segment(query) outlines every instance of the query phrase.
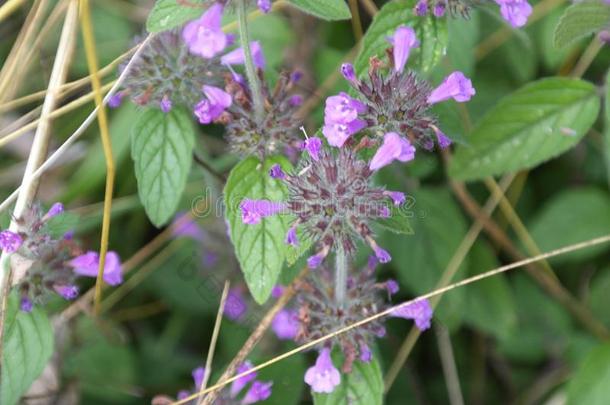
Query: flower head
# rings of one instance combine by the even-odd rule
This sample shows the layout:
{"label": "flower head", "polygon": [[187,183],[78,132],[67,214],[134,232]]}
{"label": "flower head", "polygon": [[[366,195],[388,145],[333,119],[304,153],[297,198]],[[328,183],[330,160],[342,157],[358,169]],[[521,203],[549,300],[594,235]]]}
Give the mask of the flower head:
{"label": "flower head", "polygon": [[367,109],[366,105],[343,92],[342,91],[339,95],[328,97],[326,101],[325,116],[325,122],[332,123],[341,123],[348,124],[357,118],[359,113],[364,113]]}
{"label": "flower head", "polygon": [[23,243],[23,238],[17,233],[13,232],[9,230],[5,230],[0,232],[0,249],[6,253],[12,253],[16,251],[20,248]]}
{"label": "flower head", "polygon": [[401,137],[396,132],[390,132],[384,135],[383,143],[377,151],[370,162],[369,167],[372,171],[378,170],[396,160],[403,162],[407,162],[415,158],[415,147],[413,147],[409,141]]}
{"label": "flower head", "polygon": [[76,298],[79,294],[79,290],[77,286],[73,285],[54,285],[53,287],[54,289],[59,295],[68,300],[72,300]]}
{"label": "flower head", "polygon": [[447,100],[451,98],[458,102],[462,102],[469,101],[472,96],[476,93],[470,80],[461,72],[457,71],[452,73],[444,80],[442,84],[432,91],[427,100],[429,104],[433,104]]}
{"label": "flower head", "polygon": [[122,100],[123,96],[121,92],[116,92],[118,93],[113,94],[108,101],[107,104],[109,108],[117,108],[122,104]]}
{"label": "flower head", "polygon": [[272,5],[271,4],[271,0],[257,0],[257,5],[260,10],[264,13],[269,13],[271,10]]}
{"label": "flower head", "polygon": [[194,112],[201,124],[208,124],[214,121],[221,116],[221,115],[226,109],[232,105],[232,100],[231,95],[218,87],[212,86],[204,85],[202,90],[206,97],[206,99],[201,100],[196,106]]}
{"label": "flower head", "polygon": [[533,10],[532,6],[525,0],[495,0],[498,5],[500,5],[500,11],[503,18],[516,28],[524,26]]}
{"label": "flower head", "polygon": [[254,381],[241,402],[241,405],[249,405],[261,401],[268,399],[271,395],[273,382],[268,382]]}
{"label": "flower head", "polygon": [[54,217],[63,213],[64,211],[64,207],[62,203],[58,202],[55,202],[48,211],[43,218],[46,220]]}
{"label": "flower head", "polygon": [[277,313],[272,322],[272,329],[278,338],[282,340],[291,340],[295,339],[299,329],[298,315],[292,310],[282,309]]}
{"label": "flower head", "polygon": [[164,96],[160,102],[159,105],[162,112],[167,113],[172,110],[172,102],[170,98],[166,96]]}
{"label": "flower head", "polygon": [[182,36],[191,53],[207,58],[211,58],[224,50],[228,43],[228,36],[222,31],[221,24],[223,10],[223,6],[218,3],[214,3],[199,19],[189,22],[184,28],[182,32]]}
{"label": "flower head", "polygon": [[340,123],[330,122],[324,124],[322,131],[331,146],[342,147],[349,137],[358,132],[367,126],[367,122],[361,119],[355,119],[347,123]]}
{"label": "flower head", "polygon": [[390,39],[390,42],[393,46],[394,68],[396,72],[402,72],[410,54],[411,49],[419,46],[419,42],[416,37],[415,32],[411,27],[401,26],[397,28],[394,34]]}
{"label": "flower head", "polygon": [[355,72],[355,70],[352,64],[348,63],[344,63],[341,67],[341,72],[345,79],[349,81],[350,82],[354,82],[357,80]]}
{"label": "flower head", "polygon": [[281,179],[285,178],[285,174],[279,164],[274,164],[269,171],[269,174],[271,178],[277,179]]}
{"label": "flower head", "polygon": [[205,377],[206,370],[205,367],[196,367],[191,373],[195,386],[196,389],[200,389],[201,386]]}
{"label": "flower head", "polygon": [[[90,251],[75,258],[68,262],[68,265],[73,268],[74,273],[78,275],[90,277],[97,277],[100,258],[97,252]],[[104,267],[103,278],[106,283],[114,286],[122,283],[122,269],[120,259],[117,253],[112,251],[108,251],[106,257]]]}
{"label": "flower head", "polygon": [[331,393],[341,381],[341,376],[338,369],[334,367],[330,354],[330,349],[325,347],[321,350],[314,366],[310,367],[306,372],[304,380],[311,387],[314,392],[323,393]]}
{"label": "flower head", "polygon": [[320,138],[312,137],[307,139],[303,142],[301,146],[303,150],[307,151],[311,158],[316,161],[319,159],[319,154],[322,147],[322,142]]}
{"label": "flower head", "polygon": [[399,306],[391,312],[391,316],[414,320],[417,328],[423,331],[430,328],[433,311],[431,306],[427,298],[422,300],[417,300],[409,304]]}
{"label": "flower head", "polygon": [[[237,396],[247,384],[256,379],[257,373],[255,372],[251,372],[239,378],[232,383],[230,391],[232,397]],[[242,374],[247,372],[254,367],[251,362],[248,360],[238,366],[237,370],[237,374]]]}
{"label": "flower head", "polygon": [[31,300],[27,297],[22,297],[20,301],[20,309],[21,311],[29,313],[30,312],[33,310],[33,304]]}
{"label": "flower head", "polygon": [[243,317],[247,310],[247,305],[241,292],[241,290],[237,289],[231,289],[228,294],[225,306],[224,311],[225,316],[231,320],[236,321]]}
{"label": "flower head", "polygon": [[258,200],[244,199],[240,205],[240,207],[242,214],[242,222],[251,225],[260,223],[260,222],[263,217],[275,215],[285,209],[285,204],[266,200]]}

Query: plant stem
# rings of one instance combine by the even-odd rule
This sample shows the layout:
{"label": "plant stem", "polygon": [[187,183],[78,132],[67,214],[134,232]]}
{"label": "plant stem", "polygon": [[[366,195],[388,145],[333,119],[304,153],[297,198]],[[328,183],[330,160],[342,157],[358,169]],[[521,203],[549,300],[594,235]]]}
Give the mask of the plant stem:
{"label": "plant stem", "polygon": [[250,38],[248,29],[246,3],[245,0],[239,0],[237,4],[238,28],[241,43],[244,53],[246,74],[252,94],[252,99],[257,120],[262,120],[264,110],[261,85],[257,75],[250,47]]}
{"label": "plant stem", "polygon": [[347,288],[347,263],[345,251],[340,247],[336,252],[336,263],[335,282],[335,301],[339,307],[344,307]]}

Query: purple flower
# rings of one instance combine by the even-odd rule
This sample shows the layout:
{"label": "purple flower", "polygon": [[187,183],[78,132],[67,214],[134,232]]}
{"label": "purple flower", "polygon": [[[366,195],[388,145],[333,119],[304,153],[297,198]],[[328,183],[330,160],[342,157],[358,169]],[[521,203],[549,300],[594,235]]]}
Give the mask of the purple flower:
{"label": "purple flower", "polygon": [[296,225],[294,225],[290,227],[288,231],[285,239],[285,243],[292,246],[298,246],[298,240],[296,230]]}
{"label": "purple flower", "polygon": [[73,285],[54,285],[53,288],[59,295],[68,300],[72,300],[76,298],[79,294],[79,290],[77,286]]}
{"label": "purple flower", "polygon": [[293,340],[296,336],[298,332],[300,325],[297,315],[294,311],[283,309],[277,313],[272,322],[272,329],[278,338],[282,340]]}
{"label": "purple flower", "polygon": [[198,241],[202,241],[204,237],[204,234],[202,230],[194,219],[190,217],[188,213],[183,212],[176,215],[170,226],[173,238],[185,237],[189,237],[193,239]]}
{"label": "purple flower", "polygon": [[285,289],[285,287],[279,284],[278,284],[274,286],[271,293],[272,297],[277,299],[281,297]]}
{"label": "purple flower", "polygon": [[353,134],[359,131],[367,126],[366,121],[360,119],[356,119],[347,124],[337,123],[328,123],[324,125],[322,131],[326,138],[329,144],[336,147],[342,147],[346,140]]}
{"label": "purple flower", "polygon": [[393,44],[394,67],[396,72],[401,72],[407,62],[411,49],[419,46],[419,41],[417,40],[415,32],[412,28],[404,26],[399,26],[396,30],[393,36],[388,41]]}
{"label": "purple flower", "polygon": [[307,264],[310,269],[314,269],[318,267],[322,262],[326,256],[327,255],[327,251],[322,251],[317,253],[311,256],[307,259]]}
{"label": "purple flower", "polygon": [[316,137],[311,137],[302,142],[302,149],[306,150],[309,154],[313,160],[318,161],[319,159],[319,154],[322,147],[322,142],[320,138]]}
{"label": "purple flower", "polygon": [[45,215],[44,217],[45,219],[49,219],[58,215],[62,214],[64,211],[64,207],[62,203],[58,202],[55,202],[51,207]]}
{"label": "purple flower", "polygon": [[369,256],[367,263],[367,267],[369,270],[373,270],[377,267],[378,261],[376,257],[374,256]]}
{"label": "purple flower", "polygon": [[27,297],[23,296],[25,297],[21,297],[20,304],[20,310],[27,313],[31,312],[33,308],[33,304],[31,300]]}
{"label": "purple flower", "polygon": [[281,167],[279,164],[274,164],[269,171],[269,174],[271,178],[278,179],[282,179],[286,177],[286,176]]}
{"label": "purple flower", "polygon": [[194,112],[198,118],[200,123],[205,124],[209,124],[218,118],[224,111],[224,110],[232,105],[232,99],[230,94],[219,88],[214,86],[204,85],[202,90],[207,98],[200,101],[196,106]]}
{"label": "purple flower", "polygon": [[242,222],[246,224],[252,225],[260,223],[262,218],[276,214],[285,209],[286,207],[284,203],[268,201],[269,200],[260,200],[244,199],[240,205],[240,207],[242,214]]}
{"label": "purple flower", "polygon": [[356,82],[357,80],[355,72],[355,70],[352,64],[348,63],[344,63],[341,67],[341,72],[345,79],[352,83]]}
{"label": "purple flower", "polygon": [[442,84],[432,91],[427,100],[428,104],[433,104],[447,100],[451,98],[458,102],[467,102],[472,96],[476,94],[475,90],[472,86],[471,80],[466,77],[462,72],[456,71],[446,77]]}
{"label": "purple flower", "polygon": [[396,294],[399,290],[399,287],[398,283],[394,280],[392,279],[390,279],[386,281],[385,285],[387,290],[390,295]]}
{"label": "purple flower", "polygon": [[433,9],[433,13],[435,17],[442,17],[445,13],[446,6],[444,2],[440,1],[436,3]]}
{"label": "purple flower", "polygon": [[219,3],[215,3],[198,19],[190,22],[185,26],[182,32],[182,36],[191,53],[199,55],[205,58],[211,58],[224,50],[228,43],[228,36],[222,31],[221,22],[223,10],[223,6]]}
{"label": "purple flower", "polygon": [[289,99],[289,104],[294,107],[300,106],[303,102],[303,98],[301,95],[297,94],[296,95],[292,95]]}
{"label": "purple flower", "polygon": [[[74,269],[74,273],[82,276],[93,277],[97,277],[99,265],[99,254],[96,252],[90,251],[82,255],[76,257],[67,263],[70,266]],[[104,281],[108,284],[114,286],[122,283],[122,269],[120,259],[117,253],[112,251],[108,251],[106,257],[103,276]]]}
{"label": "purple flower", "polygon": [[507,21],[514,27],[521,27],[525,25],[529,16],[532,12],[532,6],[525,0],[496,0],[496,2],[500,7],[501,14],[503,18]]}
{"label": "purple flower", "polygon": [[[255,371],[237,379],[233,382],[231,386],[230,393],[231,397],[233,398],[238,395],[245,386],[256,378],[257,374]],[[253,364],[248,360],[238,366],[237,371],[237,375],[242,374],[248,371],[253,368]]]}
{"label": "purple flower", "polygon": [[338,369],[334,367],[330,354],[330,349],[325,347],[321,350],[314,366],[310,367],[306,372],[304,379],[307,384],[311,386],[312,390],[319,393],[331,393],[341,381],[341,376]]}
{"label": "purple flower", "polygon": [[360,360],[366,363],[369,363],[372,359],[372,353],[368,345],[367,345],[363,343],[360,346]]}
{"label": "purple flower", "polygon": [[340,92],[339,95],[328,97],[326,101],[325,114],[325,123],[338,123],[347,124],[356,119],[359,113],[363,113],[367,111],[366,105],[350,96],[344,92]]}
{"label": "purple flower", "polygon": [[428,5],[427,0],[419,0],[415,6],[414,11],[416,15],[421,16],[425,16],[428,12]]}
{"label": "purple flower", "polygon": [[375,171],[389,164],[394,160],[398,160],[402,162],[406,162],[415,158],[415,149],[408,140],[401,138],[396,132],[390,132],[385,134],[383,144],[377,151],[370,162],[369,166],[370,170]]}
{"label": "purple flower", "polygon": [[239,320],[247,311],[247,305],[240,290],[236,289],[231,289],[228,293],[224,310],[224,313],[230,320],[235,321]]}
{"label": "purple flower", "polygon": [[198,390],[200,389],[202,384],[205,377],[205,367],[198,367],[193,370],[191,374],[195,384],[195,388]]}
{"label": "purple flower", "polygon": [[430,327],[433,311],[429,302],[427,299],[413,301],[409,304],[396,307],[390,314],[391,316],[414,320],[417,327],[420,331],[424,331]]}
{"label": "purple flower", "polygon": [[241,405],[249,405],[257,402],[266,400],[270,397],[272,392],[271,388],[274,382],[267,382],[255,381],[247,392],[245,396],[241,402]]}
{"label": "purple flower", "polygon": [[19,249],[23,242],[23,238],[17,233],[13,232],[9,230],[4,231],[0,232],[0,249],[7,253],[12,253]]}
{"label": "purple flower", "polygon": [[123,96],[122,93],[118,92],[111,96],[107,103],[108,107],[113,108],[117,108],[121,105]]}
{"label": "purple flower", "polygon": [[406,198],[404,193],[396,191],[385,191],[384,194],[390,197],[392,200],[395,206],[399,206],[405,202]]}
{"label": "purple flower", "polygon": [[168,113],[172,108],[172,101],[167,96],[163,96],[163,97],[159,104],[160,108],[163,111],[161,112]]}
{"label": "purple flower", "polygon": [[441,149],[444,149],[450,146],[452,142],[438,127],[434,126],[432,126],[433,131],[434,130],[437,140],[438,143]]}
{"label": "purple flower", "polygon": [[[245,64],[245,56],[243,47],[240,47],[224,55],[221,59],[221,63],[227,65]],[[264,69],[265,65],[265,60],[263,52],[260,44],[257,40],[250,43],[250,51],[251,51],[254,64],[257,68]]]}
{"label": "purple flower", "polygon": [[371,244],[374,251],[376,257],[380,263],[387,263],[391,261],[391,257],[389,253],[387,251],[375,244]]}
{"label": "purple flower", "polygon": [[257,5],[261,12],[265,13],[265,14],[270,12],[271,10],[272,5],[271,4],[271,0],[257,0]]}

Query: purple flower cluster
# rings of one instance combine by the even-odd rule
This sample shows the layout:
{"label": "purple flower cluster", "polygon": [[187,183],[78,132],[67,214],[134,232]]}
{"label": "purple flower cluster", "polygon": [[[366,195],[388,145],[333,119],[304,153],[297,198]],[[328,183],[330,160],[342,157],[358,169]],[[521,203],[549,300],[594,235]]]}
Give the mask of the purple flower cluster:
{"label": "purple flower cluster", "polygon": [[[0,232],[0,249],[7,253],[18,253],[28,265],[18,283],[17,287],[21,294],[20,307],[22,311],[28,312],[32,310],[34,303],[42,303],[49,293],[56,294],[68,300],[75,299],[79,293],[79,289],[76,284],[76,278],[80,276],[91,277],[97,277],[99,266],[99,257],[98,253],[91,251],[81,254],[81,250],[72,237],[72,233],[68,232],[59,239],[55,239],[47,229],[50,219],[63,214],[64,208],[61,203],[56,203],[44,214],[38,205],[32,207],[20,218],[16,222],[20,232],[7,230]],[[114,286],[123,282],[120,257],[115,252],[109,251],[106,256],[103,277],[106,283]]]}
{"label": "purple flower cluster", "polygon": [[341,69],[343,75],[357,92],[362,99],[352,98],[344,93],[326,99],[324,134],[330,146],[343,147],[348,143],[355,144],[355,136],[360,132],[367,132],[356,147],[369,147],[379,145],[369,164],[370,170],[377,170],[395,161],[406,162],[414,159],[416,150],[414,143],[430,150],[436,142],[442,149],[448,147],[451,143],[450,139],[439,129],[435,119],[429,112],[432,105],[452,99],[457,102],[466,102],[476,93],[471,82],[463,73],[457,71],[450,74],[440,85],[433,89],[424,81],[418,78],[415,73],[405,69],[411,51],[419,46],[414,30],[410,27],[400,26],[389,40],[392,46],[390,50],[393,68],[385,77],[381,72],[381,61],[373,58],[367,79],[359,81],[351,64],[344,64]]}
{"label": "purple flower cluster", "polygon": [[[432,3],[432,14],[436,17],[442,17],[448,8],[451,14],[455,15],[460,14],[467,17],[471,7],[470,3],[462,0],[419,0],[414,7],[414,13],[419,16],[423,16],[427,15]],[[500,11],[503,18],[512,26],[516,28],[524,26],[532,12],[532,6],[525,0],[494,0],[500,7]]]}

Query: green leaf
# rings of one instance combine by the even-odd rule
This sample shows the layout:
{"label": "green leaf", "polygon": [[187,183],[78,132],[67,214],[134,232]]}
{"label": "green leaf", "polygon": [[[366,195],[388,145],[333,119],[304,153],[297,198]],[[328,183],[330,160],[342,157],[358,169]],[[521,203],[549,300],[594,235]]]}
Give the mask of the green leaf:
{"label": "green leaf", "polygon": [[286,257],[286,261],[289,266],[293,266],[311,247],[313,243],[313,239],[304,233],[302,227],[297,227],[297,236],[299,243],[296,247],[291,245],[287,246]]}
{"label": "green leaf", "polygon": [[554,45],[557,47],[564,47],[584,37],[601,30],[610,24],[610,7],[602,1],[595,0],[576,3],[566,9],[557,26],[554,33]]}
{"label": "green leaf", "polygon": [[414,0],[391,1],[382,7],[367,30],[362,42],[362,47],[354,63],[355,69],[359,76],[365,74],[368,70],[369,59],[373,56],[382,57],[390,46],[387,40],[400,25],[407,25],[415,30],[417,38],[420,42],[420,46],[412,51],[409,58],[408,67],[422,73],[427,73],[438,63],[446,51],[448,41],[446,19],[437,19],[430,15],[421,18],[413,14]]}
{"label": "green leaf", "polygon": [[[415,235],[408,237],[397,237],[391,234],[386,234],[383,240],[383,245],[393,257],[392,263],[396,263],[397,277],[401,284],[407,287],[413,293],[418,295],[432,291],[437,285],[451,258],[460,244],[467,231],[465,222],[461,212],[448,191],[434,188],[422,188],[413,193],[415,204],[413,208],[414,215],[411,220]],[[462,317],[464,300],[464,289],[457,289],[443,297],[435,313],[435,318],[444,323],[451,329],[457,326]],[[461,278],[460,272],[467,268],[467,259],[453,279],[457,280]]]}
{"label": "green leaf", "polygon": [[[558,194],[540,209],[540,213],[531,222],[527,224],[531,234],[541,251],[545,252],[572,244],[581,242],[608,234],[610,227],[610,197],[607,192],[593,188],[579,188],[566,190]],[[549,259],[551,263],[561,264],[568,263],[578,263],[587,261],[608,250],[608,245],[598,245]]]}
{"label": "green leaf", "polygon": [[43,232],[48,234],[54,239],[59,239],[63,237],[66,233],[70,231],[74,231],[79,224],[80,220],[80,216],[69,212],[65,212],[55,216],[50,219],[45,223],[44,227]]}
{"label": "green leaf", "polygon": [[384,228],[396,234],[411,235],[414,233],[410,220],[413,216],[412,206],[405,204],[398,207],[392,205],[390,208],[391,216],[386,218],[377,219],[375,222]]}
{"label": "green leaf", "polygon": [[[165,31],[182,25],[188,21],[195,19],[202,15],[202,8],[198,7],[191,7],[179,4],[178,0],[157,0],[147,19],[146,26],[148,32],[155,33]],[[191,3],[199,3],[199,0],[190,0]]]}
{"label": "green leaf", "polygon": [[595,86],[582,80],[563,78],[550,78],[541,80],[529,84],[500,100],[480,121],[468,138],[469,146],[458,146],[449,168],[449,173],[452,177],[463,180],[474,180],[533,167],[564,152],[577,144],[593,124],[599,112],[600,105]]}
{"label": "green leaf", "polygon": [[610,326],[610,311],[607,310],[610,306],[610,294],[607,293],[610,291],[610,267],[607,267],[597,272],[590,282],[590,292],[587,297],[587,302],[590,307],[592,312],[595,317],[604,323],[607,327]]}
{"label": "green leaf", "polygon": [[349,8],[344,0],[289,0],[289,3],[307,13],[322,19],[331,21],[340,20],[346,20],[351,18],[351,13]]}
{"label": "green leaf", "polygon": [[174,214],[183,192],[191,165],[195,137],[194,128],[189,113],[174,107],[168,114],[156,109],[146,110],[139,116],[132,133],[131,153],[135,163],[135,173],[138,183],[138,192],[147,214],[153,224],[158,227],[164,225]]}
{"label": "green leaf", "polygon": [[604,102],[605,106],[604,128],[604,132],[603,153],[607,171],[607,181],[610,186],[610,69],[606,76],[606,89]]}
{"label": "green leaf", "polygon": [[476,10],[471,10],[469,19],[459,18],[451,18],[447,19],[448,40],[447,50],[447,54],[450,61],[452,69],[461,71],[469,77],[473,75],[476,62],[475,53],[476,45],[479,39],[479,12]]}
{"label": "green leaf", "polygon": [[264,303],[268,298],[279,277],[286,254],[286,246],[284,239],[290,222],[280,214],[264,218],[258,225],[247,225],[242,222],[239,206],[245,198],[254,199],[263,199],[279,202],[283,201],[287,195],[287,190],[281,181],[271,178],[268,174],[270,167],[279,163],[284,171],[291,171],[291,164],[282,156],[267,158],[263,163],[253,157],[243,160],[234,167],[229,176],[224,190],[226,211],[226,218],[229,224],[231,237],[239,263],[250,291],[255,300],[260,304]]}
{"label": "green leaf", "polygon": [[[381,405],[383,402],[383,378],[380,365],[374,357],[370,363],[366,363],[359,361],[354,362],[352,373],[346,374],[342,373],[340,386],[339,384],[331,394],[324,394],[312,393],[315,405]],[[336,368],[339,363],[337,360],[338,356],[333,356],[333,361]]]}
{"label": "green leaf", "polygon": [[11,294],[9,298],[7,310],[2,362],[2,370],[0,384],[0,403],[4,405],[12,405],[17,403],[19,399],[42,372],[53,352],[53,329],[44,311],[39,307],[34,307],[31,313],[26,313],[19,310],[19,298],[17,294]]}
{"label": "green leaf", "polygon": [[586,357],[584,361],[574,374],[567,386],[567,404],[570,405],[574,404],[601,405],[607,404],[610,397],[610,386],[608,383],[610,380],[610,343],[603,343],[591,351]]}

